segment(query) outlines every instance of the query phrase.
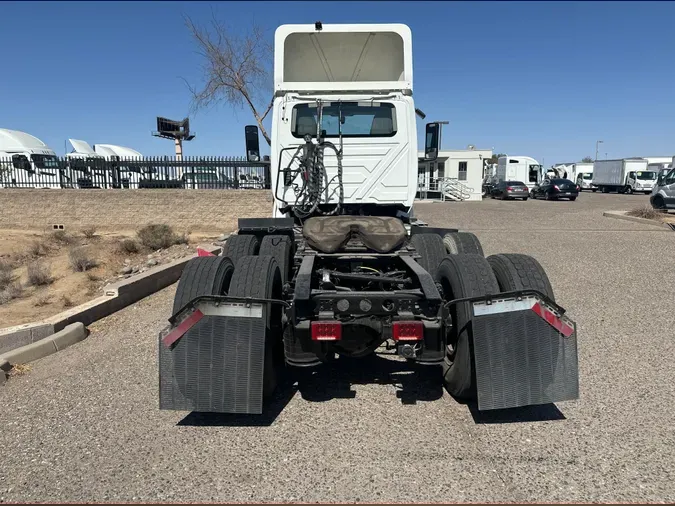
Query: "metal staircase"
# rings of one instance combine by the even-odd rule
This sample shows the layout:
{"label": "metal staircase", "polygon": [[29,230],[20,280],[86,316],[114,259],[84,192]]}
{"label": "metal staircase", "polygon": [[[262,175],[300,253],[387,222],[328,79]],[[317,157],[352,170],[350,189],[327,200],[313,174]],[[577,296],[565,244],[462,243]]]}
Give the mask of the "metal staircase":
{"label": "metal staircase", "polygon": [[425,184],[420,184],[418,188],[418,192],[421,198],[425,199],[429,198],[434,199],[440,199],[440,201],[463,201],[469,199],[473,192],[473,188],[469,187],[455,178],[448,178],[438,178]]}
{"label": "metal staircase", "polygon": [[455,178],[443,178],[439,180],[439,188],[441,192],[441,200],[463,201],[469,199],[473,192],[473,188],[469,187]]}

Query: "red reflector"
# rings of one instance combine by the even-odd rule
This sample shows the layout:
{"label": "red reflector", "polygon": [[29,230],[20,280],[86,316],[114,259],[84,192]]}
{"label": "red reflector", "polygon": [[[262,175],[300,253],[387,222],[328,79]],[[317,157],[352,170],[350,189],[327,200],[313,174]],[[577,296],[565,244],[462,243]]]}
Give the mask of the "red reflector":
{"label": "red reflector", "polygon": [[204,317],[204,314],[198,309],[185,319],[176,327],[163,337],[162,341],[165,346],[169,347],[178,340],[186,333],[197,323]]}
{"label": "red reflector", "polygon": [[566,337],[570,337],[574,332],[574,328],[564,322],[552,312],[543,306],[541,303],[537,302],[532,306],[532,310],[543,319],[552,326],[559,332]]}
{"label": "red reflector", "polygon": [[214,254],[201,248],[197,248],[197,253],[199,257],[208,256],[215,256]]}
{"label": "red reflector", "polygon": [[392,325],[392,336],[395,341],[413,341],[422,340],[424,336],[424,332],[423,323],[419,321],[395,321]]}
{"label": "red reflector", "polygon": [[311,324],[311,338],[315,341],[333,341],[341,339],[342,329],[341,322],[337,321],[313,321]]}

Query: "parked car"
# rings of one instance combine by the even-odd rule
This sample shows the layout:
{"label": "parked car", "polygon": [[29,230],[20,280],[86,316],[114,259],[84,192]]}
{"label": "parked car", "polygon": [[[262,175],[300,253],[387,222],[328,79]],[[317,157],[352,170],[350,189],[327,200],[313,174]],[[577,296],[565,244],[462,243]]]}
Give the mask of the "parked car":
{"label": "parked car", "polygon": [[560,198],[566,198],[572,201],[576,200],[580,190],[579,186],[567,179],[557,178],[553,178],[544,180],[541,185],[534,188],[530,194],[533,199],[544,197],[547,200],[556,200]]}
{"label": "parked car", "polygon": [[675,209],[675,169],[671,169],[666,176],[662,176],[659,180],[659,184],[656,185],[652,191],[650,197],[650,203],[654,209],[667,210],[671,210]]}
{"label": "parked car", "polygon": [[491,198],[500,198],[501,200],[514,199],[520,199],[527,200],[529,196],[528,188],[526,184],[520,181],[502,181],[492,188],[491,193]]}

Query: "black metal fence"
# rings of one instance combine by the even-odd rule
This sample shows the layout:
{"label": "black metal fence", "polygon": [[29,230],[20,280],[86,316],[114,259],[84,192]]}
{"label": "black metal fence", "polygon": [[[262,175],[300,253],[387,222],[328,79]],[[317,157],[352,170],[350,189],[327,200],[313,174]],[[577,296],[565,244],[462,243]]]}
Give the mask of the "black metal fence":
{"label": "black metal fence", "polygon": [[185,157],[181,160],[174,157],[149,157],[128,159],[114,158],[57,157],[46,155],[22,155],[0,158],[0,188],[139,189],[147,188],[202,189],[270,189],[270,161],[248,162],[245,158],[227,157]]}

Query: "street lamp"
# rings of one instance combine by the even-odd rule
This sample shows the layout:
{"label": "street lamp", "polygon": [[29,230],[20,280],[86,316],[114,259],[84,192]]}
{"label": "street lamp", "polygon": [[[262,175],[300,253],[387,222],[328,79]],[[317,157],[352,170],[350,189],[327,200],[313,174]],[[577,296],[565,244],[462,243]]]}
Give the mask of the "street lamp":
{"label": "street lamp", "polygon": [[595,160],[599,159],[598,158],[598,152],[599,144],[604,142],[602,140],[598,140],[597,142],[596,140],[596,151]]}

